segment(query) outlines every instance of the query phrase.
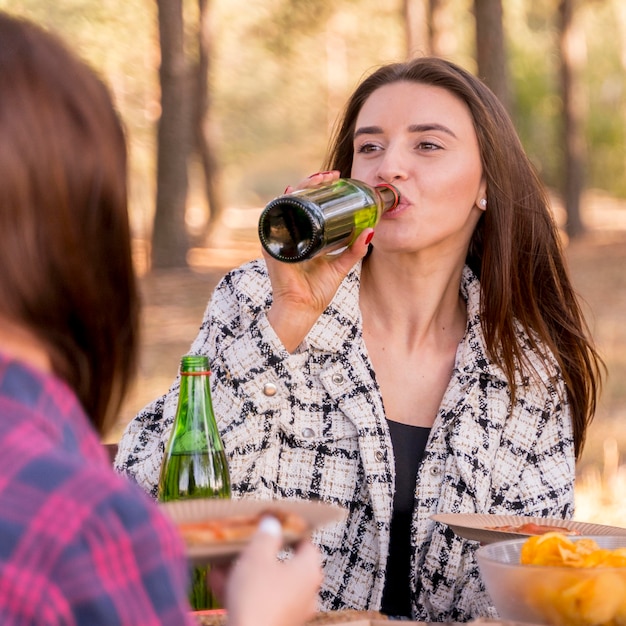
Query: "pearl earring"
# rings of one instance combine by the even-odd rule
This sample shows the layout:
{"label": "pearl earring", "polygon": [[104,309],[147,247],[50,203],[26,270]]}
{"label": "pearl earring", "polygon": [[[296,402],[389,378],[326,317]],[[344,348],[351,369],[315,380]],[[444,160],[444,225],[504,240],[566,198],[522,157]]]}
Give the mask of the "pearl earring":
{"label": "pearl earring", "polygon": [[487,200],[486,198],[482,198],[479,202],[480,206],[484,209],[487,207]]}

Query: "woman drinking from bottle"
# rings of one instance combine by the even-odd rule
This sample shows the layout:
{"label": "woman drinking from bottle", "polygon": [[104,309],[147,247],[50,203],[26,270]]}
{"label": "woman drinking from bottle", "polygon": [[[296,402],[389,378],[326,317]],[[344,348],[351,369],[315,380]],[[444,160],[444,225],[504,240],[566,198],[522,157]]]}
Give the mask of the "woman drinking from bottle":
{"label": "woman drinking from bottle", "polygon": [[[567,518],[573,515],[575,464],[596,406],[601,368],[570,281],[547,196],[501,103],[480,80],[456,65],[436,57],[383,66],[364,79],[349,100],[331,147],[325,170],[293,188],[311,187],[350,177],[371,185],[390,184],[401,194],[398,206],[384,213],[375,231],[368,227],[346,251],[290,265],[266,256],[227,273],[214,292],[192,351],[210,356],[214,404],[229,462],[234,493],[241,497],[319,499],[346,507],[348,520],[314,535],[324,557],[325,579],[320,596],[323,609],[381,609],[388,614],[423,621],[462,621],[496,615],[482,584],[474,555],[478,544],[461,538],[430,517],[439,512],[510,514]],[[121,443],[117,465],[154,494],[161,452],[175,413],[176,382],[167,394],[145,408],[129,426]]]}

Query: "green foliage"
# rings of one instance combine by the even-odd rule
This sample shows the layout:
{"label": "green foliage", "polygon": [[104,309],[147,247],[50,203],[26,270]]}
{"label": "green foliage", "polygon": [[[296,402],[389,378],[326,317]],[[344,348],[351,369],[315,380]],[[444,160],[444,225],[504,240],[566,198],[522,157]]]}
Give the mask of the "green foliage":
{"label": "green foliage", "polygon": [[[299,37],[312,35],[319,29],[319,24],[327,21],[334,11],[336,3],[325,0],[285,0],[278,4],[272,14],[268,14],[257,25],[257,31],[259,36],[268,50],[277,55],[289,54],[297,44]],[[294,33],[298,34],[295,38]]]}
{"label": "green foliage", "polygon": [[135,231],[140,234],[145,233],[150,223],[154,204],[154,124],[159,112],[158,92],[156,78],[158,56],[156,35],[156,3],[149,0],[54,0],[0,0],[0,9],[31,19],[59,34],[79,55],[98,71],[111,90],[125,125],[129,143],[131,182],[131,215]]}
{"label": "green foliage", "polygon": [[[223,196],[228,204],[258,206],[296,180],[319,168],[324,158],[328,137],[349,93],[363,75],[379,64],[402,59],[406,53],[400,3],[384,3],[379,0],[211,0],[212,42],[211,76],[213,122],[219,145],[218,161],[222,167]],[[112,89],[128,131],[131,151],[132,203],[135,229],[144,234],[151,223],[154,200],[155,124],[159,114],[158,64],[159,60],[156,2],[152,0],[0,0],[0,8],[31,18],[57,31],[101,73]],[[508,0],[503,2],[515,120],[525,146],[548,185],[558,185],[562,158],[557,39],[557,0]],[[620,59],[626,47],[617,16],[621,0],[582,2],[578,13],[587,38],[587,69],[584,76],[588,114],[587,131],[589,162],[587,184],[626,197],[626,180],[623,175],[626,134],[625,70]],[[449,57],[473,71],[475,67],[472,0],[446,0],[452,28]],[[189,61],[195,60],[197,0],[185,0]]]}
{"label": "green foliage", "polygon": [[[557,34],[557,1],[547,3],[536,0],[512,0],[505,7],[509,37],[510,69],[514,91],[515,119],[522,141],[547,184],[557,187],[560,183],[563,152],[561,134],[561,115],[562,105],[559,93],[559,64]],[[600,188],[620,197],[626,197],[626,184],[623,174],[626,145],[626,108],[625,69],[620,62],[620,55],[626,55],[626,43],[617,18],[621,0],[600,0],[579,4],[576,19],[585,32],[586,49],[579,52],[586,60],[585,72],[581,77],[586,113],[587,163],[586,184],[590,187]]]}
{"label": "green foliage", "polygon": [[559,143],[561,101],[551,75],[546,72],[547,66],[546,59],[551,60],[553,65],[552,72],[558,71],[556,58],[550,59],[550,53],[543,51],[541,46],[526,46],[520,49],[515,44],[510,46],[510,69],[514,107],[512,114],[522,142],[530,157],[546,184],[553,186],[558,185],[561,158],[562,154],[558,147]]}
{"label": "green foliage", "polygon": [[[594,187],[606,190],[619,197],[626,198],[626,179],[624,175],[626,148],[626,10],[619,7],[619,0],[611,2],[595,2],[592,10],[585,11],[584,22],[586,26],[588,46],[588,62],[584,78],[588,95],[588,119],[587,128],[588,150],[588,182]],[[621,29],[617,12],[623,11]]]}
{"label": "green foliage", "polygon": [[373,0],[299,2],[250,0],[242,12],[240,2],[217,3],[215,18],[217,24],[228,24],[229,28],[217,28],[212,84],[215,90],[216,115],[222,140],[220,158],[226,169],[226,196],[233,201],[258,204],[281,192],[287,183],[297,180],[319,168],[323,159],[330,130],[348,94],[364,71],[380,63],[403,57],[403,33],[396,9],[381,10]]}

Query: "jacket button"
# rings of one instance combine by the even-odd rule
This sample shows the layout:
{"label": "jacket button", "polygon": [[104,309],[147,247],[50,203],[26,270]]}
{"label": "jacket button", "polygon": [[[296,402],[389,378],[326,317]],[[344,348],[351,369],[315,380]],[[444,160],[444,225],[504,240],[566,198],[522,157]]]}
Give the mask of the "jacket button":
{"label": "jacket button", "polygon": [[385,455],[383,451],[381,450],[377,450],[375,453],[375,457],[377,461],[381,462],[385,459]]}
{"label": "jacket button", "polygon": [[308,427],[307,427],[302,430],[302,436],[306,438],[310,438],[314,436],[315,432],[312,428]]}
{"label": "jacket button", "polygon": [[430,472],[432,476],[437,476],[441,474],[442,472],[441,468],[438,466],[433,466],[430,468]]}
{"label": "jacket button", "polygon": [[277,386],[273,383],[266,383],[263,388],[263,392],[265,395],[270,397],[275,395],[277,392]]}
{"label": "jacket button", "polygon": [[344,378],[342,374],[336,373],[338,374],[333,374],[332,378],[332,382],[336,384],[340,384],[344,382]]}

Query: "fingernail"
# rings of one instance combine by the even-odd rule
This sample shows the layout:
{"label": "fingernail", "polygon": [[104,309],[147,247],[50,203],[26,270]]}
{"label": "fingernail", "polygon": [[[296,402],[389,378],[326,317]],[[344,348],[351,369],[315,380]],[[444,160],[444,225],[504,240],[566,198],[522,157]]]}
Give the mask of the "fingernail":
{"label": "fingernail", "polygon": [[374,234],[373,230],[367,237],[365,243],[367,245],[370,243],[374,235]]}
{"label": "fingernail", "polygon": [[290,188],[289,184],[285,189],[283,193],[284,194],[286,194]]}
{"label": "fingernail", "polygon": [[279,521],[275,517],[267,516],[262,518],[260,522],[258,527],[258,531],[268,534],[277,538],[282,536],[282,527]]}

